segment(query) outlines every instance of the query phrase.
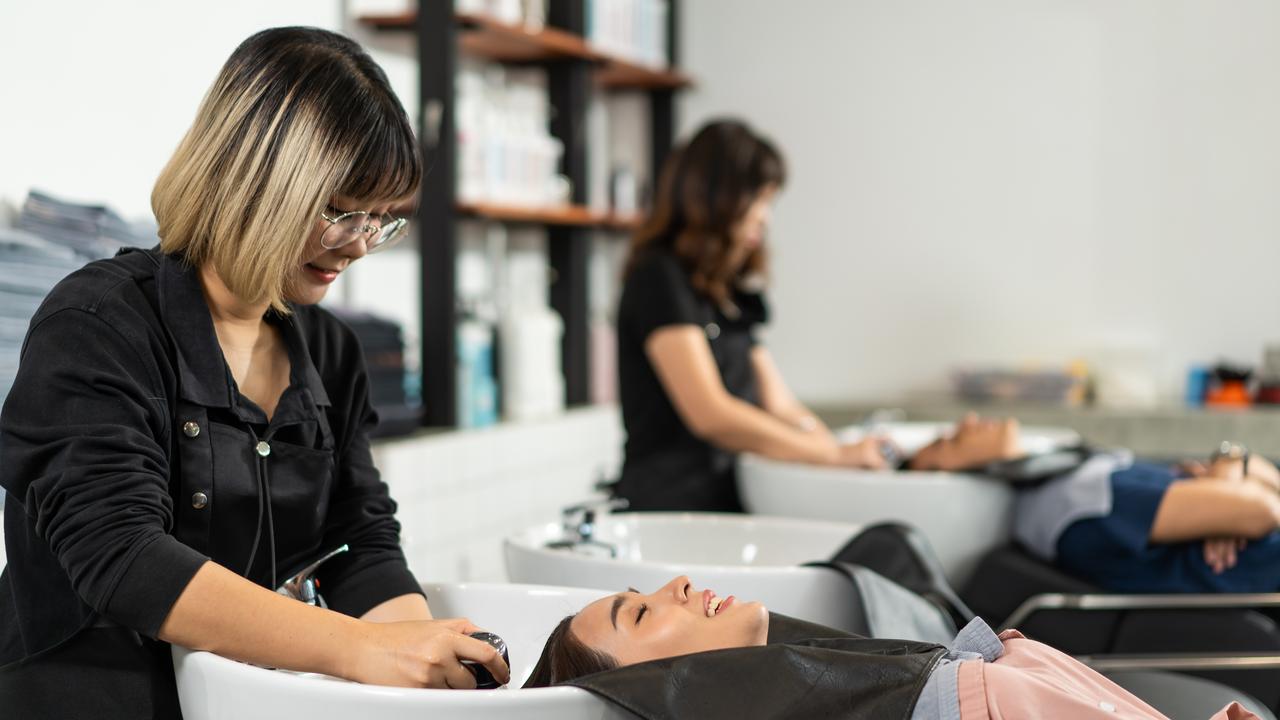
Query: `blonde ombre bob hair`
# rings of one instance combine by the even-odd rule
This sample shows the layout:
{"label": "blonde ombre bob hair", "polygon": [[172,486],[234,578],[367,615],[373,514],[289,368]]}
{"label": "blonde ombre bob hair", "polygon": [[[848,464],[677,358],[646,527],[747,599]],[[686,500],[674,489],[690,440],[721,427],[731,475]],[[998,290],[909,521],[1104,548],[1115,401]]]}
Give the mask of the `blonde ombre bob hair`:
{"label": "blonde ombre bob hair", "polygon": [[321,220],[320,213],[339,195],[365,204],[403,199],[417,191],[423,168],[412,128],[383,71],[355,42],[341,35],[314,28],[288,27],[263,30],[244,41],[230,56],[202,102],[194,122],[158,178],[151,197],[163,252],[180,255],[192,266],[210,265],[230,291],[249,304],[267,301],[278,311],[286,313],[290,279],[303,260],[307,239]]}

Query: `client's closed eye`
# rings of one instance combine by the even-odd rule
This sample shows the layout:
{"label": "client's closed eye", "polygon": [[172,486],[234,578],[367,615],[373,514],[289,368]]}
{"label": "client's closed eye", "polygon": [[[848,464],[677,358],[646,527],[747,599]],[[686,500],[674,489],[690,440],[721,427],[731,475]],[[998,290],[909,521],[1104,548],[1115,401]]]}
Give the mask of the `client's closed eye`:
{"label": "client's closed eye", "polygon": [[648,608],[646,603],[642,603],[640,606],[636,617],[635,624],[638,625],[641,619],[644,615],[647,612]]}

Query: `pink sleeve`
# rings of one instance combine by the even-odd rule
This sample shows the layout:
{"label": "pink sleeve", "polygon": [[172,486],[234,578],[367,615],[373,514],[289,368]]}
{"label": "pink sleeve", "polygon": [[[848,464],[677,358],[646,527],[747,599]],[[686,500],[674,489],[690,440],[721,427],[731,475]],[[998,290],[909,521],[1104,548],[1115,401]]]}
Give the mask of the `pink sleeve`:
{"label": "pink sleeve", "polygon": [[[1124,717],[1158,720],[1166,717],[1138,698],[1073,658],[1043,644],[1026,639],[1017,630],[1007,630],[998,635],[1005,645],[1005,654],[993,663],[972,660],[961,663],[958,669],[958,689],[961,720],[1007,720],[1026,716],[1027,709],[1034,708],[1045,717],[1069,717],[1075,720],[1111,720],[1119,714]],[[1233,702],[1214,715],[1209,720],[1261,720],[1238,703]]]}

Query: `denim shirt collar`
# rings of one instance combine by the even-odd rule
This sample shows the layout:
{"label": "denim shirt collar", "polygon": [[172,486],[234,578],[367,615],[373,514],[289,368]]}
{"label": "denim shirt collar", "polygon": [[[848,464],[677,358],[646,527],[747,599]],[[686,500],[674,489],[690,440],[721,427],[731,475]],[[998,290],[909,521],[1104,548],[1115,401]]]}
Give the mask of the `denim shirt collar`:
{"label": "denim shirt collar", "polygon": [[[179,393],[183,399],[208,407],[237,408],[233,381],[220,349],[197,269],[179,256],[155,252],[159,259],[157,286],[162,319],[175,347],[180,375]],[[317,406],[330,407],[331,402],[312,360],[304,335],[299,326],[297,308],[291,305],[292,315],[286,316],[270,310],[265,319],[281,330],[290,361],[290,385],[285,394],[296,388],[306,391]],[[288,412],[282,401],[280,411]]]}

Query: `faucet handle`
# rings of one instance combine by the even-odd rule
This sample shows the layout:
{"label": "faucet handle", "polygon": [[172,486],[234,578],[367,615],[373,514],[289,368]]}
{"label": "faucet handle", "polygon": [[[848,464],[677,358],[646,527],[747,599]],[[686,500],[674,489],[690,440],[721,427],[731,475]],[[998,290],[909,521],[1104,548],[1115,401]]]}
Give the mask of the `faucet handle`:
{"label": "faucet handle", "polygon": [[288,596],[310,605],[318,605],[326,607],[323,600],[319,595],[317,589],[319,583],[317,579],[313,577],[320,565],[339,554],[349,550],[348,544],[343,544],[304,568],[284,582],[276,591],[280,594]]}
{"label": "faucet handle", "polygon": [[611,497],[584,501],[564,508],[561,512],[563,518],[567,521],[580,514],[590,513],[594,518],[594,514],[602,510],[609,512],[628,509],[629,501],[625,498]]}
{"label": "faucet handle", "polygon": [[609,511],[625,509],[629,506],[629,502],[624,498],[604,498],[582,502],[562,509],[562,524],[565,535],[576,536],[578,541],[592,541],[594,534],[597,513],[602,510]]}

